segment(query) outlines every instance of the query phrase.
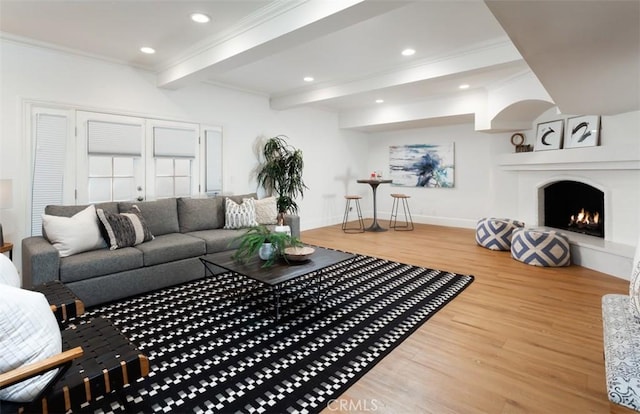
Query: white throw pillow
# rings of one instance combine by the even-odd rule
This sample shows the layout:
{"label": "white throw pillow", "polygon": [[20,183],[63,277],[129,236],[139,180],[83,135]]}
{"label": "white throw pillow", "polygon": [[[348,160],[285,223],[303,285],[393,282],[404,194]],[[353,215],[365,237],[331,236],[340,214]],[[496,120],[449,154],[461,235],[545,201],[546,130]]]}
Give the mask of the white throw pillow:
{"label": "white throw pillow", "polygon": [[[54,315],[44,295],[40,293],[16,288],[0,284],[0,351],[0,372],[5,372],[29,364],[43,360],[62,351],[62,343],[60,331]],[[57,373],[56,369],[0,390],[0,400],[19,402],[28,402],[33,400],[49,383]]]}
{"label": "white throw pillow", "polygon": [[238,229],[257,226],[258,224],[256,221],[254,199],[244,199],[242,204],[238,204],[229,198],[226,198],[225,203],[225,224],[224,229]]}
{"label": "white throw pillow", "polygon": [[44,229],[47,237],[54,247],[58,250],[61,257],[65,257],[86,251],[106,248],[106,243],[100,232],[98,219],[94,205],[90,205],[70,218],[43,214],[42,219]]}
{"label": "white throw pillow", "polygon": [[20,288],[21,284],[21,279],[15,266],[11,260],[6,256],[0,253],[0,285],[8,285],[16,288]]}
{"label": "white throw pillow", "polygon": [[276,197],[267,197],[267,198],[256,200],[254,200],[255,211],[256,221],[259,224],[269,225],[273,224],[277,224],[277,218],[278,214],[277,207],[277,201]]}
{"label": "white throw pillow", "polygon": [[640,320],[640,237],[639,237],[632,266],[632,270],[630,280],[630,291],[629,289],[630,302],[629,309],[632,315],[633,315]]}

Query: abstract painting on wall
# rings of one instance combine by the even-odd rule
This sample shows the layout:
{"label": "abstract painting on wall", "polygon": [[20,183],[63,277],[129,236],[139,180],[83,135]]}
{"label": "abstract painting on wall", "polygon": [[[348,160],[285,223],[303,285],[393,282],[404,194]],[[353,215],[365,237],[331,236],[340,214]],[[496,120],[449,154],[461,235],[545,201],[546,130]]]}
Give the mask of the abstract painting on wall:
{"label": "abstract painting on wall", "polygon": [[393,185],[410,187],[447,188],[454,187],[454,143],[441,145],[418,144],[414,145],[390,146],[389,160],[390,164],[390,173]]}

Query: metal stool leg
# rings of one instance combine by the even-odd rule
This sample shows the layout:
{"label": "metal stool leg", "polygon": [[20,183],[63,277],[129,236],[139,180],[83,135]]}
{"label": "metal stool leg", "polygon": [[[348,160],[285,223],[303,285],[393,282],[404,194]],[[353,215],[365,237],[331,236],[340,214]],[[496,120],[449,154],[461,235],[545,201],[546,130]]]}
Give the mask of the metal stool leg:
{"label": "metal stool leg", "polygon": [[343,217],[342,228],[343,231],[346,231],[346,226],[348,219],[348,215],[350,204],[350,199],[347,199],[346,202],[345,209]]}
{"label": "metal stool leg", "polygon": [[[343,218],[342,227],[343,232],[348,233],[360,233],[365,231],[365,227],[364,222],[362,215],[359,199],[355,198],[347,198],[347,201]],[[355,203],[355,205],[358,223],[358,227],[348,227],[347,223],[348,223],[350,209],[352,199]]]}
{"label": "metal stool leg", "polygon": [[393,197],[393,201],[392,205],[391,214],[389,222],[389,228],[395,228],[397,224],[397,200],[399,200],[395,197]]}
{"label": "metal stool leg", "polygon": [[413,230],[414,226],[409,207],[407,198],[403,198],[403,207],[404,209],[406,226],[403,226],[402,230],[409,231]]}

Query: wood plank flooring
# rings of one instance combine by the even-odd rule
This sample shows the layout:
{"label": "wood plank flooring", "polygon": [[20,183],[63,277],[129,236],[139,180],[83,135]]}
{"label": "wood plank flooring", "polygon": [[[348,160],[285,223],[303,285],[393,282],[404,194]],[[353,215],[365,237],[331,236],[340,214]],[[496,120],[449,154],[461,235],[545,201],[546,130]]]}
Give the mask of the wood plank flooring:
{"label": "wood plank flooring", "polygon": [[603,413],[632,411],[610,407],[606,394],[602,341],[601,298],[606,293],[628,293],[628,281],[574,265],[563,268],[543,268],[527,265],[512,259],[510,253],[490,251],[475,244],[474,230],[416,224],[416,230],[407,232],[391,231],[379,233],[344,234],[339,225],[304,231],[301,237],[304,242],[436,269],[476,276],[474,283],[426,323],[327,408],[322,413],[370,412],[387,413]]}

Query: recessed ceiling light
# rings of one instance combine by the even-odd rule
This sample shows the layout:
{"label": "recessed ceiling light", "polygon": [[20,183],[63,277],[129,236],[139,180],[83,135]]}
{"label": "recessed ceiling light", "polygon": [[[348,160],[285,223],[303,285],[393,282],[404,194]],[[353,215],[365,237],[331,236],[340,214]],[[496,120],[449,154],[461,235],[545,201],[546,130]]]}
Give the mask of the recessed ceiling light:
{"label": "recessed ceiling light", "polygon": [[384,100],[382,99],[377,99],[376,98],[375,103],[379,104],[384,103]]}
{"label": "recessed ceiling light", "polygon": [[149,54],[154,54],[156,52],[155,49],[154,49],[150,47],[141,47],[140,50],[142,53]]}
{"label": "recessed ceiling light", "polygon": [[193,21],[199,23],[207,23],[211,20],[209,16],[205,14],[201,13],[192,13],[191,16],[190,16]]}
{"label": "recessed ceiling light", "polygon": [[313,82],[314,80],[314,78],[310,76],[307,76],[302,79],[306,82]]}
{"label": "recessed ceiling light", "polygon": [[417,52],[414,49],[408,48],[406,49],[405,49],[401,52],[403,56],[411,56],[415,54]]}
{"label": "recessed ceiling light", "polygon": [[461,84],[460,86],[459,84],[459,89],[467,89],[471,86],[468,84]]}

